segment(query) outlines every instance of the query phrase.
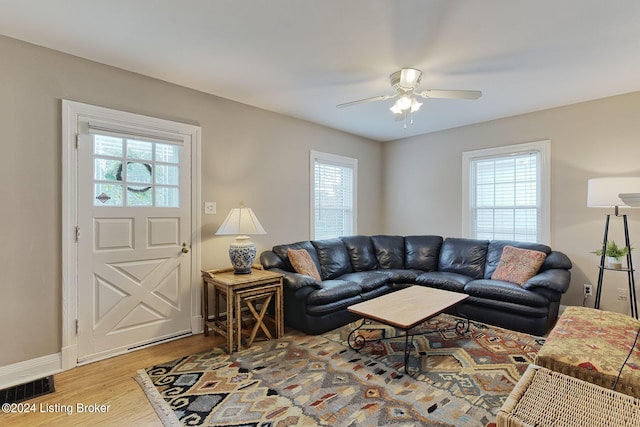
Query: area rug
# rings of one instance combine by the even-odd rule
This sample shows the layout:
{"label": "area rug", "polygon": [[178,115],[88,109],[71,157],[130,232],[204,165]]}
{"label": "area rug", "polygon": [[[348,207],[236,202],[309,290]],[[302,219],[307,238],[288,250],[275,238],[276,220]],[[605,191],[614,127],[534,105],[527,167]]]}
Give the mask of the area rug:
{"label": "area rug", "polygon": [[443,314],[420,326],[413,341],[408,375],[404,373],[404,337],[393,328],[377,324],[366,325],[371,338],[385,337],[381,341],[368,343],[359,353],[346,347],[346,339],[354,324],[320,336],[308,336],[290,330],[281,340],[256,343],[249,349],[229,355],[218,349],[189,356],[139,371],[136,377],[165,426],[191,425],[198,426],[317,426],[492,426],[496,413],[542,344],[541,339],[524,334],[473,323],[468,333],[455,332],[456,318]]}

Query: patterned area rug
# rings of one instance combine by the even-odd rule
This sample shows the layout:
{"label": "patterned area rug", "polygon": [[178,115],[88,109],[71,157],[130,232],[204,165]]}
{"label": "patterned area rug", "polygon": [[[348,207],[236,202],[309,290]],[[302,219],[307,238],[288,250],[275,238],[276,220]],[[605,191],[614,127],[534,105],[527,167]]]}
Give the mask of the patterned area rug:
{"label": "patterned area rug", "polygon": [[455,331],[456,318],[443,314],[420,326],[414,339],[409,364],[409,375],[404,374],[404,336],[393,328],[375,324],[365,326],[371,338],[387,337],[379,342],[370,342],[358,353],[345,346],[348,334],[356,326],[350,325],[320,336],[308,336],[292,331],[280,340],[256,343],[249,349],[228,356],[219,349],[201,353],[139,371],[136,377],[165,425],[228,426],[423,426],[492,426],[498,410],[542,344],[542,340],[528,335],[473,323],[470,331],[462,335]]}

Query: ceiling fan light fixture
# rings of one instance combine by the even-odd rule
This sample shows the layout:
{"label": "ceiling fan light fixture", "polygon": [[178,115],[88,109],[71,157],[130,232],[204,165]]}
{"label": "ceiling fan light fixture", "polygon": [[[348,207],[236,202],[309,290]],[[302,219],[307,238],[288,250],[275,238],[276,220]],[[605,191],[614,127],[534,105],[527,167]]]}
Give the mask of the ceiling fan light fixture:
{"label": "ceiling fan light fixture", "polygon": [[390,111],[391,111],[395,114],[402,114],[403,112],[403,110],[398,106],[398,102],[397,101],[390,107]]}
{"label": "ceiling fan light fixture", "polygon": [[414,98],[412,96],[411,108],[411,112],[415,112],[419,110],[423,103],[419,102]]}
{"label": "ceiling fan light fixture", "polygon": [[399,85],[402,87],[413,89],[416,87],[420,80],[421,75],[421,71],[417,69],[409,68],[405,68],[400,71],[400,80]]}
{"label": "ceiling fan light fixture", "polygon": [[418,102],[411,94],[403,94],[400,98],[396,100],[396,101],[390,109],[394,114],[401,114],[409,110],[412,112],[418,111],[423,103]]}
{"label": "ceiling fan light fixture", "polygon": [[406,110],[410,108],[412,104],[413,97],[407,94],[403,94],[396,102],[396,103],[401,110]]}
{"label": "ceiling fan light fixture", "polygon": [[415,97],[428,98],[473,99],[477,99],[482,96],[482,92],[473,90],[454,90],[428,89],[417,92],[417,88],[421,80],[422,71],[414,68],[404,68],[394,72],[389,77],[390,84],[396,93],[388,95],[382,95],[336,105],[340,108],[373,101],[382,101],[398,97],[389,110],[404,120],[404,126],[406,129],[408,118],[413,125],[413,114],[419,110],[423,103],[417,101]]}

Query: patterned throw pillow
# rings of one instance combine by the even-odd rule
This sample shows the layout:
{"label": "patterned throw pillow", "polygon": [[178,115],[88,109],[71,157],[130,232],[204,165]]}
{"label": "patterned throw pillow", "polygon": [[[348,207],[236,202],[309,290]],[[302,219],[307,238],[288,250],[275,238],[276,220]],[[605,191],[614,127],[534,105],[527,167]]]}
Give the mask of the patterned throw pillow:
{"label": "patterned throw pillow", "polygon": [[542,265],[546,257],[546,253],[538,251],[518,248],[511,246],[505,246],[498,265],[491,277],[492,279],[505,281],[522,285],[537,273]]}
{"label": "patterned throw pillow", "polygon": [[292,266],[297,273],[309,276],[319,281],[321,281],[319,273],[316,266],[308,252],[304,249],[295,250],[291,249],[287,249],[287,255]]}

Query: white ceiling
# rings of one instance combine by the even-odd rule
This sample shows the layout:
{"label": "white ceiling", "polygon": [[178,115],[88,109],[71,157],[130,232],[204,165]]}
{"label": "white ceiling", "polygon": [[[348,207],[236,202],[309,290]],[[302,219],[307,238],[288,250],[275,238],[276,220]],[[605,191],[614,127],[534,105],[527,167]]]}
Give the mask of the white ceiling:
{"label": "white ceiling", "polygon": [[[640,1],[636,0],[412,0],[67,0],[0,0],[0,34],[132,71],[275,112],[285,114],[376,140],[392,140],[483,121],[640,90]],[[337,110],[336,104],[393,92],[389,86],[388,75],[404,66],[423,70],[421,88],[482,90],[484,96],[476,101],[439,99],[426,100],[413,125],[404,129],[389,110],[393,101],[380,101]]]}

